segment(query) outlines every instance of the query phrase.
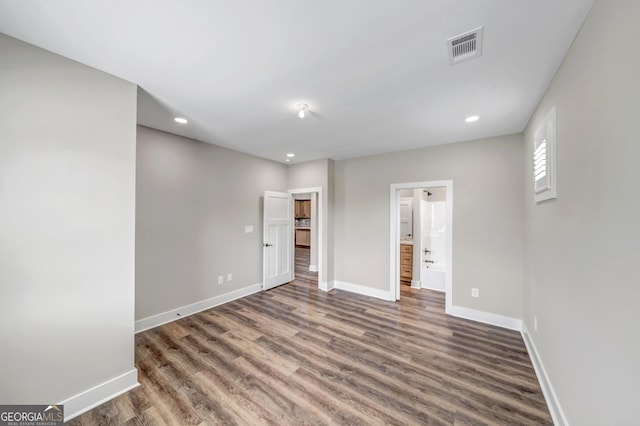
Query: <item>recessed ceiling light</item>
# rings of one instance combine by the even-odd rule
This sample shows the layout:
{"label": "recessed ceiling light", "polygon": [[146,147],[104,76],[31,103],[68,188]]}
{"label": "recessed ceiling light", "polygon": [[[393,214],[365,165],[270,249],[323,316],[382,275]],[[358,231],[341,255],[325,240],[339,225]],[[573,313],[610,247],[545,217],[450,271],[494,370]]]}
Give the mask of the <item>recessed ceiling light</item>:
{"label": "recessed ceiling light", "polygon": [[180,117],[177,117],[173,119],[178,123],[183,124],[187,124],[188,122],[188,120],[184,118]]}
{"label": "recessed ceiling light", "polygon": [[465,122],[469,123],[478,121],[480,117],[476,115],[472,115],[474,116],[470,116],[465,119]]}
{"label": "recessed ceiling light", "polygon": [[287,153],[286,156],[290,158],[296,157],[295,156],[295,154],[293,153]]}

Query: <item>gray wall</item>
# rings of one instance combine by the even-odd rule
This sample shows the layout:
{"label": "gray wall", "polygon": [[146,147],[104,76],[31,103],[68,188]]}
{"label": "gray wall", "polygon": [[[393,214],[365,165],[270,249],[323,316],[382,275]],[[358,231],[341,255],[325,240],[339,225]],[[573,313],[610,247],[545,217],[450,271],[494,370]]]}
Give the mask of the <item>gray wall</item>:
{"label": "gray wall", "polygon": [[327,189],[328,181],[328,159],[323,159],[307,162],[292,164],[288,166],[288,189],[296,189],[314,187],[322,187],[324,191]]}
{"label": "gray wall", "polygon": [[[523,144],[521,135],[509,136],[433,147],[424,149],[339,161],[335,164],[335,279],[383,290],[389,290],[389,234],[389,184],[453,179],[453,304],[492,313],[518,318],[522,315],[523,249],[523,169],[522,164]],[[471,298],[471,287],[480,288],[480,298]]]}
{"label": "gray wall", "polygon": [[335,161],[330,159],[327,163],[328,169],[328,188],[329,188],[327,196],[327,231],[328,235],[327,244],[327,259],[332,260],[327,263],[327,280],[330,284],[335,278],[335,242],[336,238],[335,233],[335,212],[336,208],[335,201],[336,176],[335,167]]}
{"label": "gray wall", "polygon": [[0,399],[1,403],[57,403],[134,369],[133,331],[134,299],[135,151],[136,86],[96,70],[0,34],[0,341]]}
{"label": "gray wall", "polygon": [[[282,164],[190,139],[139,126],[137,143],[136,286],[136,319],[141,319],[262,282],[262,199],[265,190],[287,191],[287,167]],[[243,233],[245,225],[252,225],[255,231],[250,234]],[[218,286],[216,278],[222,274],[226,282]],[[226,276],[233,273],[233,280],[227,283]]]}
{"label": "gray wall", "polygon": [[[640,282],[637,265],[640,255],[640,202],[638,198],[640,145],[638,138],[640,131],[640,42],[640,1],[597,1],[527,128],[525,166],[529,169],[532,161],[532,135],[553,104],[557,108],[558,199],[540,204],[533,203],[531,170],[526,171],[526,202],[527,258],[525,320],[569,422],[574,425],[637,424],[638,416],[635,406],[640,398],[640,333],[637,326],[640,303]],[[534,331],[533,316],[538,318],[538,332]]]}

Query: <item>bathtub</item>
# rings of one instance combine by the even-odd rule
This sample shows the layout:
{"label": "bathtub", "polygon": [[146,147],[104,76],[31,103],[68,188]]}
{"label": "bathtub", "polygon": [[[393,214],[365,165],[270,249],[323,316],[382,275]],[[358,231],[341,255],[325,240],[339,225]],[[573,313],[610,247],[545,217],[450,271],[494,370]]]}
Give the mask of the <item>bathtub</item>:
{"label": "bathtub", "polygon": [[446,289],[446,265],[443,263],[435,263],[433,264],[429,264],[429,267],[423,267],[421,273],[421,287],[424,288],[444,292]]}

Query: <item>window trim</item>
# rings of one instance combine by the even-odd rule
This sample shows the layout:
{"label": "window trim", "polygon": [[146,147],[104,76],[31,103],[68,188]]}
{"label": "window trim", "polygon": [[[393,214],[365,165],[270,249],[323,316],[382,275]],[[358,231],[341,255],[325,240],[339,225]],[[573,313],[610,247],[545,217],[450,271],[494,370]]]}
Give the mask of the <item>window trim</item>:
{"label": "window trim", "polygon": [[556,150],[556,106],[553,106],[545,118],[543,122],[536,131],[533,138],[532,161],[533,185],[535,201],[537,203],[551,199],[557,198],[557,173]]}

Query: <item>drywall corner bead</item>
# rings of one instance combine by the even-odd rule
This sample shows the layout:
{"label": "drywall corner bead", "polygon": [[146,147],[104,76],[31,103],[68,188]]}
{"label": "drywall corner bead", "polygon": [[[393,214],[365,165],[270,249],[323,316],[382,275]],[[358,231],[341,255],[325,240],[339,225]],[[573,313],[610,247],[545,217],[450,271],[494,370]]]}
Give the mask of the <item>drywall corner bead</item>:
{"label": "drywall corner bead", "polygon": [[557,197],[557,173],[556,150],[556,106],[553,106],[540,125],[534,134],[533,141],[533,164],[534,186],[534,194],[536,203],[555,198]]}

